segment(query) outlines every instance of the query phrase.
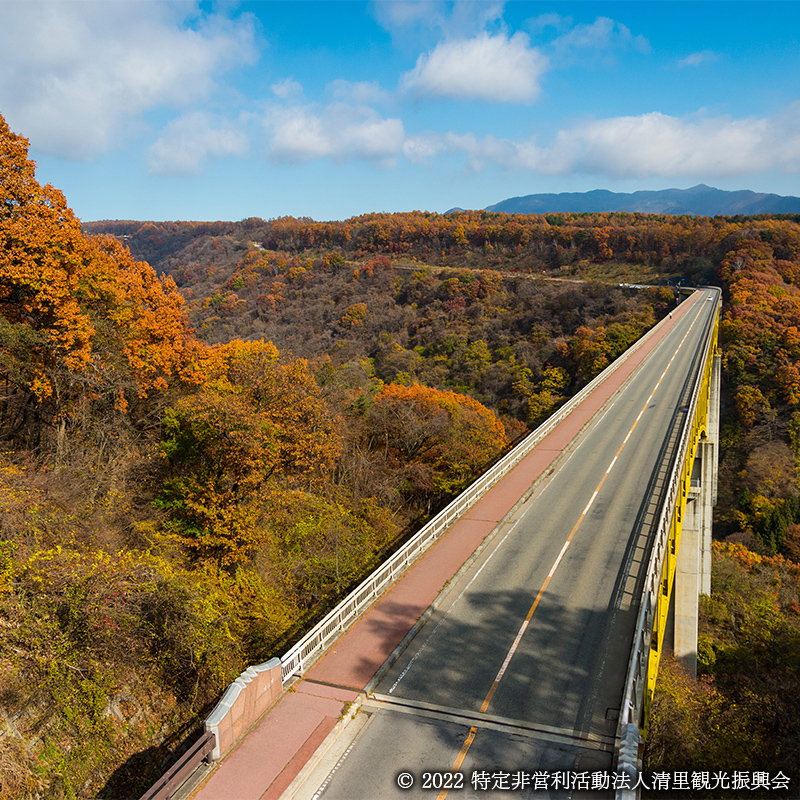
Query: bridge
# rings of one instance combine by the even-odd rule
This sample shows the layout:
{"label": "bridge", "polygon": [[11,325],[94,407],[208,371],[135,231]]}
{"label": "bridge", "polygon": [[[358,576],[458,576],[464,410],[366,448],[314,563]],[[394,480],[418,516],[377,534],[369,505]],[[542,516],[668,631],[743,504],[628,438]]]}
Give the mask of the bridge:
{"label": "bridge", "polygon": [[[495,796],[521,795],[576,798],[592,787],[619,798],[636,796],[640,745],[662,651],[672,648],[690,669],[696,669],[698,595],[710,589],[710,536],[717,463],[719,362],[715,344],[720,291],[708,288],[697,292],[435,519],[282,658],[249,669],[232,685],[208,721],[201,751],[220,763],[196,790],[197,777],[176,794],[166,783],[144,797],[195,797],[199,800],[430,797],[493,795],[492,785],[474,787],[469,777],[484,773],[509,785],[495,785]],[[543,796],[533,781],[555,779]],[[289,743],[302,716],[307,726]]]}

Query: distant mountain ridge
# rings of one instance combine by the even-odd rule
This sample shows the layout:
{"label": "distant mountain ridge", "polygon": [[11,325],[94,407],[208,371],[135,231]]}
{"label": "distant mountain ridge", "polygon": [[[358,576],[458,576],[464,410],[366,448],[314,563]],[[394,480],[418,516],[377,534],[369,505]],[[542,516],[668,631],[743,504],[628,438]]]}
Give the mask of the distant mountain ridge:
{"label": "distant mountain ridge", "polygon": [[714,216],[719,215],[791,214],[800,212],[800,197],[758,193],[749,190],[727,191],[701,184],[688,189],[669,189],[657,191],[639,191],[632,193],[616,193],[605,190],[596,190],[583,193],[536,194],[506,199],[485,209],[489,211],[512,213],[593,212],[636,212],[652,214]]}

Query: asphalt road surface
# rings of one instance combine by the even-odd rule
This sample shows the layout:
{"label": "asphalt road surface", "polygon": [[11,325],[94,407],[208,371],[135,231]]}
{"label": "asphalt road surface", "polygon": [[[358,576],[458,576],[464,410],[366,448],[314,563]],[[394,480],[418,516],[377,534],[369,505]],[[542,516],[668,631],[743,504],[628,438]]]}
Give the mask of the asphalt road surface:
{"label": "asphalt road surface", "polygon": [[[601,773],[612,771],[614,740],[659,490],[663,485],[675,432],[687,412],[688,396],[716,304],[703,299],[684,314],[642,367],[584,430],[561,459],[555,472],[495,534],[489,546],[461,577],[362,707],[363,717],[346,749],[305,787],[302,796],[338,800],[381,800],[385,798],[592,797],[614,796],[612,791],[585,791],[585,787],[603,789]],[[567,771],[567,788],[555,774]]]}

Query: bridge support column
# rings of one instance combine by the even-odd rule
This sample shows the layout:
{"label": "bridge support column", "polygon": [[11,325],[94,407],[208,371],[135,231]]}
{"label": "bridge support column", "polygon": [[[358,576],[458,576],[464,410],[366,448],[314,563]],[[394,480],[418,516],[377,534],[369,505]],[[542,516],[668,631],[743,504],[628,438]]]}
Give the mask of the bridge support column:
{"label": "bridge support column", "polygon": [[699,443],[693,469],[691,486],[682,526],[680,544],[677,555],[673,593],[674,605],[673,649],[676,657],[681,660],[691,675],[696,675],[697,668],[698,614],[698,599],[703,590],[703,579],[704,563],[710,555],[712,494],[710,478],[713,468],[713,443],[704,440]]}
{"label": "bridge support column", "polygon": [[[719,452],[720,387],[721,383],[721,355],[718,353],[713,356],[708,418],[708,440],[713,446],[713,453],[711,457],[713,462],[713,470],[711,478],[711,504],[713,508],[717,503]],[[707,544],[703,551],[701,593],[711,595],[711,520],[709,516],[709,532]]]}
{"label": "bridge support column", "polygon": [[674,590],[673,641],[674,652],[691,674],[697,675],[698,610],[699,595],[711,593],[711,552],[713,507],[716,503],[717,489],[719,416],[720,358],[717,354],[714,359],[711,381],[707,431],[707,437],[699,441],[692,472],[691,486],[682,527],[680,545],[678,549]]}

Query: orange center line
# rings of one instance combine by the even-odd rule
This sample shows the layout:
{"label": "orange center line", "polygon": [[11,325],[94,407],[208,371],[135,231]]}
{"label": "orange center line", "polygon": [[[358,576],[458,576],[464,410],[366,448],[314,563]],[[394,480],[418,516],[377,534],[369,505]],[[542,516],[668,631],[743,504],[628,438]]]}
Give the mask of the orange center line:
{"label": "orange center line", "polygon": [[[452,767],[452,772],[455,772],[459,770],[468,752],[477,733],[477,727],[471,727],[467,737]],[[449,790],[445,788],[441,790],[436,800],[445,800]]]}

